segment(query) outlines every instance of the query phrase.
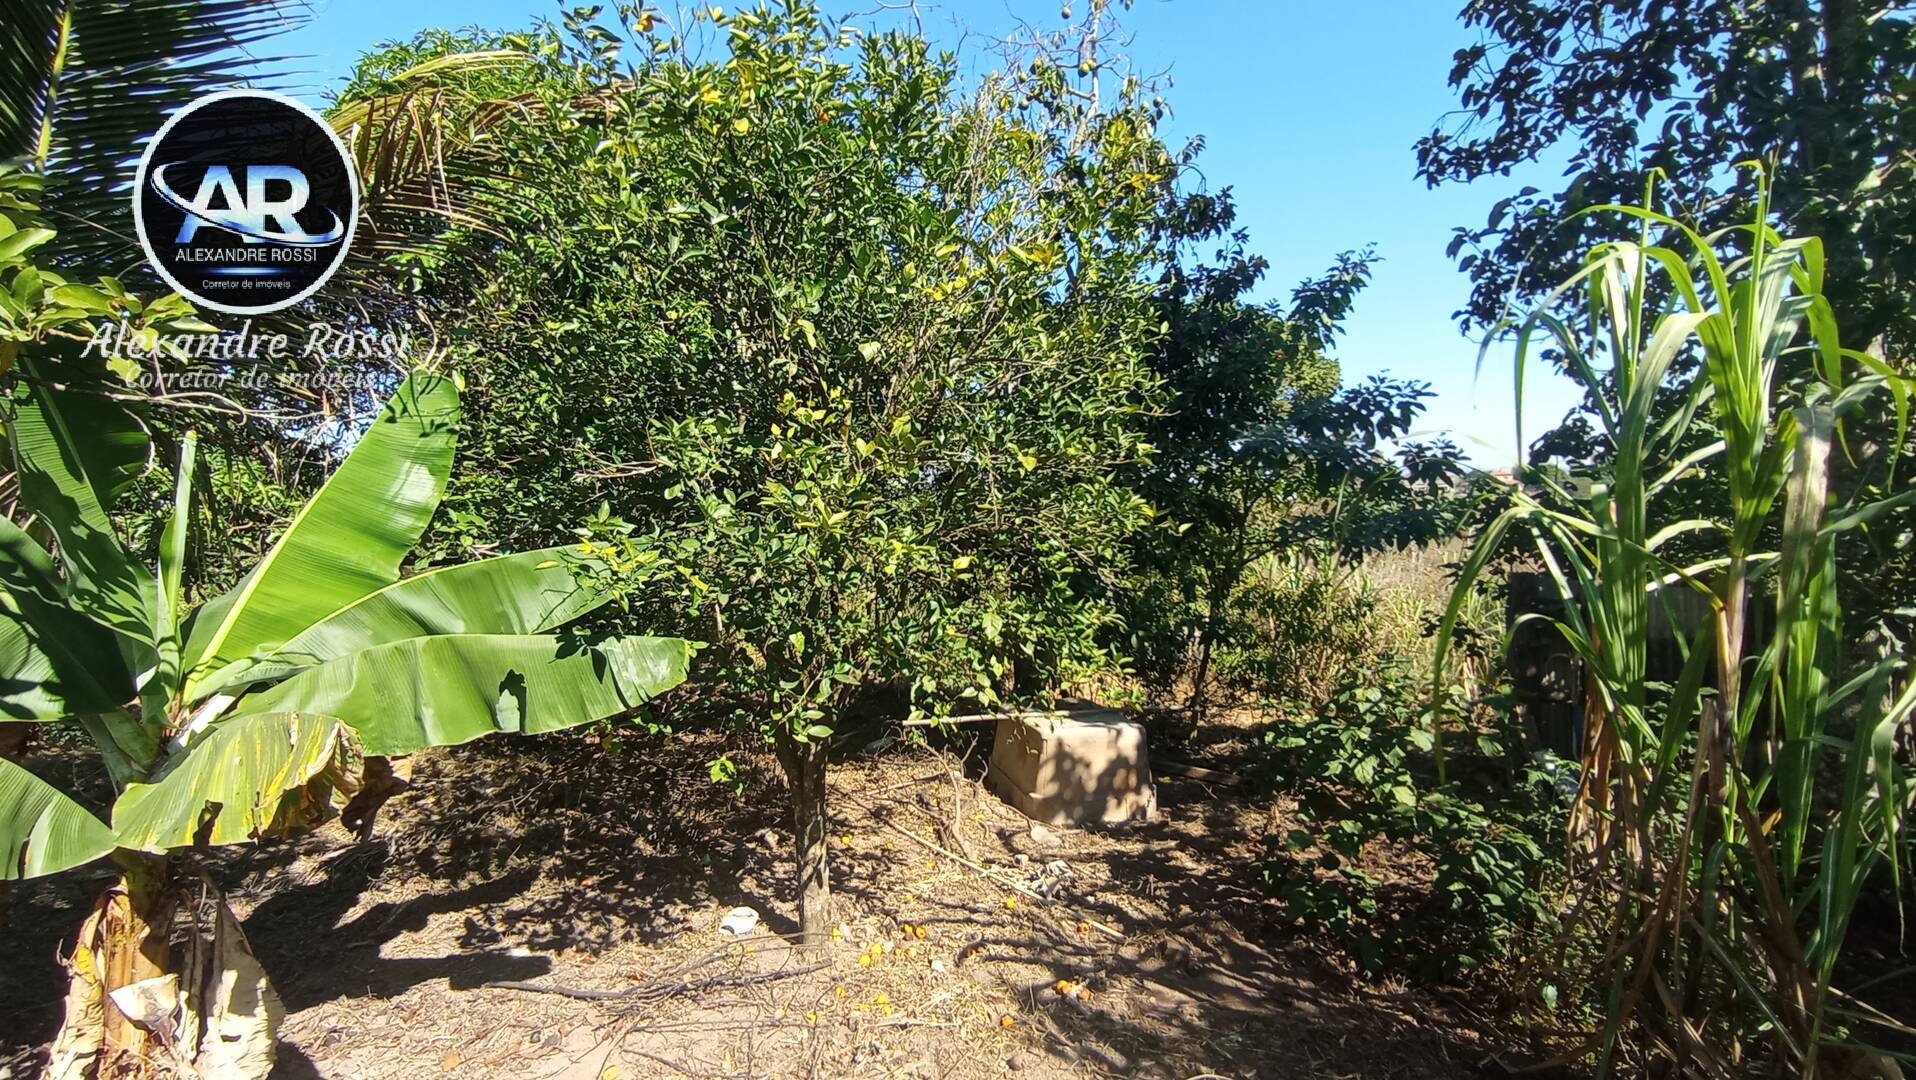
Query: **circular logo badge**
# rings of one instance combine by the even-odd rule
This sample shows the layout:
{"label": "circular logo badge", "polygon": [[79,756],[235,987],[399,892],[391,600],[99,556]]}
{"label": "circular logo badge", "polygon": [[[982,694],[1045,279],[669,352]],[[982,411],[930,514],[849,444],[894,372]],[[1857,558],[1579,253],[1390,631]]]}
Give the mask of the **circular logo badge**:
{"label": "circular logo badge", "polygon": [[238,89],[204,95],[169,118],[147,146],[137,169],[133,199],[137,234],[152,265],[167,283],[199,305],[232,314],[258,314],[282,309],[311,295],[333,274],[346,255],[354,230],[359,194],[351,159],[333,130],[318,114],[294,99],[262,90]]}

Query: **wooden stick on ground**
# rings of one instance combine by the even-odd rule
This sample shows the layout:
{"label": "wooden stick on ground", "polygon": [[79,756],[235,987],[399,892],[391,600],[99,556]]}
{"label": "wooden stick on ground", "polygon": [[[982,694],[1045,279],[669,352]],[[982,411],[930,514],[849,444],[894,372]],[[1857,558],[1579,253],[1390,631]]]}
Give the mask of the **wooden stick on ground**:
{"label": "wooden stick on ground", "polygon": [[1003,720],[1024,720],[1054,718],[1067,719],[1074,715],[1119,712],[1117,709],[1102,707],[1078,707],[1066,709],[1036,710],[1020,710],[939,717],[928,716],[901,721],[903,727],[917,727],[992,722]]}
{"label": "wooden stick on ground", "polygon": [[623,990],[606,990],[519,981],[497,981],[484,984],[489,987],[553,994],[581,1000],[602,1001],[654,1001],[714,989],[740,987],[803,975],[829,967],[829,962],[821,962],[801,967],[761,973],[717,976],[697,981],[652,979]]}
{"label": "wooden stick on ground", "polygon": [[[1008,878],[1000,872],[976,862],[913,833],[890,821],[881,821],[883,825],[918,844],[995,882],[1041,902],[1046,902],[1052,899],[1019,882]],[[1082,919],[1087,925],[1113,939],[1120,941],[1125,940],[1125,934],[1117,929],[1101,922],[1087,917]]]}
{"label": "wooden stick on ground", "polygon": [[1239,778],[1232,773],[1165,759],[1159,759],[1152,762],[1152,771],[1163,775],[1187,778],[1227,786],[1239,784]]}

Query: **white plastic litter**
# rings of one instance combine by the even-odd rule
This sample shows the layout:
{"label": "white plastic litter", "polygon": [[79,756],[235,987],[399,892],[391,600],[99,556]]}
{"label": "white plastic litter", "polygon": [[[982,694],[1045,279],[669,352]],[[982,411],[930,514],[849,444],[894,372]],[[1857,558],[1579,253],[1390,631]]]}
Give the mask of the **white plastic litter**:
{"label": "white plastic litter", "polygon": [[760,915],[750,906],[741,906],[731,910],[721,919],[720,929],[736,936],[743,936],[752,932],[759,925]]}

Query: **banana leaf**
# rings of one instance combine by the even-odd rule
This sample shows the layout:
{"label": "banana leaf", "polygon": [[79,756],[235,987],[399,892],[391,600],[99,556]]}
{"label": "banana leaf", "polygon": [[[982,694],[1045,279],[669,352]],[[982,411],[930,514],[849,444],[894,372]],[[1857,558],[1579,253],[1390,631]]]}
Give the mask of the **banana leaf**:
{"label": "banana leaf", "polygon": [[433,746],[453,745],[498,732],[540,733],[574,726],[630,710],[683,680],[692,650],[688,642],[673,638],[623,637],[589,645],[550,635],[449,635],[406,640],[362,650],[303,672],[266,691],[243,698],[235,708],[235,718],[252,714],[319,713],[336,717],[354,729],[366,754],[398,756]]}
{"label": "banana leaf", "polygon": [[[86,415],[69,415],[70,402],[36,382],[28,382],[25,395],[16,403],[12,432],[22,500],[42,517],[58,541],[61,558],[68,570],[67,590],[77,607],[134,642],[152,644],[152,581],[129,559],[110,522],[99,492],[113,483],[106,477],[91,477],[89,467],[101,468],[100,459],[91,460],[82,448],[99,437],[82,425]],[[32,364],[22,360],[23,370],[34,376]]]}
{"label": "banana leaf", "polygon": [[275,650],[326,616],[396,581],[402,561],[419,539],[442,496],[454,453],[458,394],[450,379],[417,371],[403,382],[334,474],[305,507],[249,577],[217,623],[185,661],[191,671],[184,696],[189,703],[206,695],[199,680],[234,662]]}
{"label": "banana leaf", "polygon": [[0,881],[47,875],[87,863],[111,850],[116,844],[109,828],[81,805],[15,763],[0,758]]}
{"label": "banana leaf", "polygon": [[341,725],[335,718],[315,714],[262,713],[230,719],[214,726],[171,759],[154,782],[129,784],[114,807],[113,830],[121,847],[161,853],[175,847],[203,842],[216,845],[244,842],[270,830],[285,793],[299,787],[330,764],[340,746]]}
{"label": "banana leaf", "polygon": [[357,600],[315,624],[280,647],[255,658],[241,660],[205,677],[198,686],[201,694],[282,678],[362,649],[411,638],[443,634],[537,634],[560,626],[608,601],[609,595],[581,584],[573,572],[584,556],[569,546],[495,557],[470,563],[436,568],[394,583]]}
{"label": "banana leaf", "polygon": [[0,516],[0,720],[49,720],[72,714],[103,711],[124,705],[133,694],[133,682],[118,641],[107,627],[92,620],[69,604],[55,575],[51,557],[9,519]]}

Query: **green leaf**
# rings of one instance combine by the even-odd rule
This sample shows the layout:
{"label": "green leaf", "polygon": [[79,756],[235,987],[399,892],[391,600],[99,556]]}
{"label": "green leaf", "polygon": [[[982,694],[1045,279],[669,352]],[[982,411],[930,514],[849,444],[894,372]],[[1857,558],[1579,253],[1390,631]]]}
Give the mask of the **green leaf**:
{"label": "green leaf", "polygon": [[584,560],[573,545],[502,556],[434,569],[394,583],[358,599],[314,624],[280,647],[255,658],[242,659],[201,680],[200,694],[284,677],[362,649],[411,638],[445,634],[536,634],[558,627],[607,602],[610,594],[582,585],[572,570]]}
{"label": "green leaf", "polygon": [[189,702],[204,696],[199,680],[240,659],[270,653],[329,615],[397,580],[401,563],[425,529],[442,496],[453,458],[458,394],[449,378],[417,371],[400,386],[336,472],[304,508],[249,577],[204,642],[186,655],[190,673],[184,695]]}
{"label": "green leaf", "polygon": [[28,227],[20,230],[0,240],[0,260],[9,260],[18,258],[27,252],[48,242],[57,234],[54,230],[41,227]]}
{"label": "green leaf", "polygon": [[497,732],[537,733],[562,729],[627,711],[684,680],[691,646],[678,638],[623,637],[588,646],[549,635],[446,635],[411,639],[365,649],[307,670],[268,690],[243,698],[235,709],[238,714],[287,712],[331,714],[355,729],[367,754],[402,755],[432,746],[452,745]]}
{"label": "green leaf", "polygon": [[91,390],[46,390],[73,431],[83,434],[75,448],[101,507],[112,513],[122,495],[148,468],[151,440],[140,408]]}
{"label": "green leaf", "polygon": [[169,761],[163,774],[153,782],[129,784],[114,808],[114,830],[120,846],[157,853],[203,841],[215,845],[242,842],[263,834],[277,815],[282,795],[308,781],[331,761],[340,741],[341,723],[332,717],[310,714],[261,713],[222,720]]}
{"label": "green leaf", "polygon": [[104,315],[110,313],[112,308],[111,298],[99,290],[89,286],[78,284],[64,284],[51,289],[48,294],[56,303],[85,311],[91,314]]}
{"label": "green leaf", "polygon": [[13,762],[0,758],[0,881],[42,876],[87,863],[115,847],[113,834],[106,825],[76,802]]}
{"label": "green leaf", "polygon": [[109,775],[117,788],[145,779],[159,759],[162,751],[159,729],[144,726],[124,708],[114,708],[95,713],[84,713],[75,717],[94,744]]}
{"label": "green leaf", "polygon": [[197,435],[189,431],[183,441],[180,460],[176,475],[173,511],[162,531],[158,561],[158,588],[156,638],[161,661],[158,677],[142,691],[151,695],[150,708],[164,709],[179,687],[181,634],[184,614],[181,603],[182,579],[190,521],[192,484],[197,448]]}
{"label": "green leaf", "polygon": [[[103,434],[72,413],[76,396],[56,394],[37,382],[29,382],[25,397],[17,403],[12,433],[23,501],[45,520],[55,535],[69,575],[69,592],[77,606],[94,618],[137,641],[151,642],[153,620],[150,605],[150,581],[130,560],[109,522],[106,509],[113,486],[107,475],[92,475],[105,469],[104,458],[89,458],[88,449],[99,451]],[[21,363],[28,376],[38,379],[30,361]]]}
{"label": "green leaf", "polygon": [[0,517],[0,718],[15,720],[48,720],[78,713],[97,712],[121,706],[133,696],[133,681],[113,632],[72,607],[62,592],[50,556],[9,519]]}
{"label": "green leaf", "polygon": [[103,687],[97,679],[102,672],[124,677],[125,670],[119,650],[109,631],[67,610],[53,609],[40,615],[51,629],[34,626],[18,613],[0,612],[0,721],[49,721],[80,713],[101,711],[124,703],[131,695],[130,678],[120,694]]}
{"label": "green leaf", "polygon": [[131,220],[131,202],[118,179],[127,175],[127,156],[143,144],[163,118],[204,93],[276,74],[284,68],[248,45],[295,22],[296,7],[262,0],[142,0],[135,19],[124,5],[87,0],[20,0],[8,3],[0,23],[0,160],[25,159],[36,167],[63,219],[84,224],[61,232],[61,255],[81,254],[91,262],[123,264],[138,257]]}

